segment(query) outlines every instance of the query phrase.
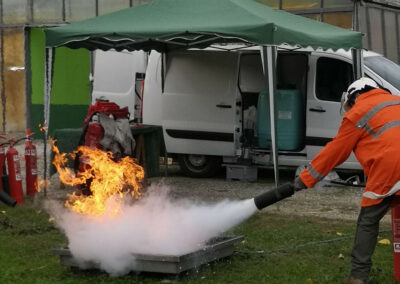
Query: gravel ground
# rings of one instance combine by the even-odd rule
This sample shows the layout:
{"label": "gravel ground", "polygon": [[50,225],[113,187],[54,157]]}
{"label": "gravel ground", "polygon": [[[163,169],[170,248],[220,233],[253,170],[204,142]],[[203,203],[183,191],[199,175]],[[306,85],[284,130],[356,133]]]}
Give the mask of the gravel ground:
{"label": "gravel ground", "polygon": [[[318,217],[329,219],[353,221],[357,220],[363,188],[347,186],[317,186],[314,188],[301,191],[289,198],[269,207],[265,208],[262,212],[273,212],[285,215],[299,216]],[[266,190],[274,187],[273,170],[259,170],[257,182],[251,182],[229,181],[225,180],[225,176],[223,172],[217,178],[203,179],[194,179],[183,176],[180,172],[178,166],[174,166],[169,169],[169,177],[152,178],[150,182],[161,182],[170,186],[173,194],[178,197],[205,201],[210,202],[215,202],[224,199],[244,199],[251,198],[261,193]],[[295,175],[294,171],[284,171],[279,175],[282,183],[292,181]],[[383,220],[383,223],[390,224],[390,215],[386,215]]]}
{"label": "gravel ground", "polygon": [[[210,202],[214,203],[224,199],[244,199],[251,198],[266,190],[274,187],[273,174],[271,170],[260,169],[258,172],[258,182],[227,181],[223,171],[214,178],[196,179],[183,176],[176,164],[168,166],[167,177],[163,166],[161,166],[162,177],[149,178],[146,184],[161,183],[170,187],[171,193],[175,198],[183,198],[197,201]],[[262,211],[266,213],[271,212],[278,213],[284,215],[291,215],[309,217],[319,217],[328,219],[356,221],[360,207],[360,202],[363,189],[359,187],[343,186],[323,186],[305,190],[297,193],[291,197],[267,208]],[[62,200],[73,190],[60,184],[57,173],[50,178],[50,184],[47,190],[47,198],[56,198]],[[43,177],[43,141],[35,141],[38,154],[38,166],[39,176]],[[295,173],[292,171],[282,171],[280,175],[281,182],[292,181]],[[383,220],[385,226],[390,224],[390,215],[386,215]],[[21,169],[24,176],[25,174],[25,162],[21,160]],[[22,144],[16,147],[22,156],[24,145]],[[44,196],[43,191],[34,198],[40,201]],[[50,156],[48,151],[48,162]],[[51,149],[50,145],[46,148]]]}

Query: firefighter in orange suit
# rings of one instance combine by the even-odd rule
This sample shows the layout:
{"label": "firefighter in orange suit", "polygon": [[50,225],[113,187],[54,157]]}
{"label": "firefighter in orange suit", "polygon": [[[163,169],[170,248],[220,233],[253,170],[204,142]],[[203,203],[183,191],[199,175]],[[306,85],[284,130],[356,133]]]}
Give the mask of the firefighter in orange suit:
{"label": "firefighter in orange suit", "polygon": [[342,97],[342,107],[345,112],[341,125],[335,138],[324,147],[295,181],[294,185],[296,190],[312,187],[326,176],[332,169],[346,160],[353,150],[363,168],[367,181],[361,203],[361,210],[358,218],[355,238],[351,256],[351,272],[350,277],[346,278],[344,283],[367,283],[372,263],[371,258],[375,248],[379,231],[379,221],[389,209],[394,196],[400,193],[400,165],[400,98],[379,87],[376,82],[368,78],[361,78],[350,85]]}

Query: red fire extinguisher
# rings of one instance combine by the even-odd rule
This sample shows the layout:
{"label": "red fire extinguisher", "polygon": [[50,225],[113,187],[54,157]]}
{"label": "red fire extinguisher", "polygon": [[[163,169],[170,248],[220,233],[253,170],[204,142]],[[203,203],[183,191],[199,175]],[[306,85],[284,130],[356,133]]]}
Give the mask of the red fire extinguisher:
{"label": "red fire extinguisher", "polygon": [[36,147],[32,142],[32,134],[29,128],[26,131],[25,153],[26,171],[26,194],[29,195],[35,195],[37,192],[37,156]]}
{"label": "red fire extinguisher", "polygon": [[16,143],[15,142],[12,138],[9,142],[10,142],[10,146],[6,154],[8,171],[10,190],[10,196],[16,200],[18,204],[22,204],[23,202],[23,196],[22,181],[20,163],[19,156],[17,150],[12,146]]}
{"label": "red fire extinguisher", "polygon": [[392,229],[393,254],[393,276],[395,281],[400,281],[400,196],[395,196],[391,209]]}
{"label": "red fire extinguisher", "polygon": [[93,115],[91,120],[88,125],[85,136],[85,146],[87,146],[93,148],[103,149],[103,145],[101,147],[100,140],[103,136],[103,131],[104,133],[103,127],[100,125],[98,116],[96,114],[94,115]]}
{"label": "red fire extinguisher", "polygon": [[[4,167],[5,159],[5,149],[4,144],[0,144],[0,177],[2,176]],[[4,190],[2,179],[1,177],[0,180],[0,190]]]}
{"label": "red fire extinguisher", "polygon": [[[0,190],[4,190],[6,188],[3,184],[2,178],[3,172],[4,170],[5,172],[4,162],[5,164],[5,144],[9,144],[6,142],[1,144],[0,145]],[[6,137],[2,135],[0,135],[1,140],[2,139],[6,139]]]}
{"label": "red fire extinguisher", "polygon": [[101,149],[103,148],[101,144],[100,143],[101,138],[103,137],[103,133],[104,131],[98,120],[98,116],[96,114],[92,116],[91,120],[88,125],[85,136],[85,142],[84,140],[85,145],[92,148],[96,148]]}

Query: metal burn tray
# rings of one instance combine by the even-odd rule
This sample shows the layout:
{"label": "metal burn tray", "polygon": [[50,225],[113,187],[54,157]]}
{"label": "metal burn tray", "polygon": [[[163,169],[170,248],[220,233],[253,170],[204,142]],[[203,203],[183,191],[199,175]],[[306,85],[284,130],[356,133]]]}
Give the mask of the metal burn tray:
{"label": "metal burn tray", "polygon": [[[227,237],[219,237],[211,239],[205,246],[196,251],[181,255],[161,255],[139,254],[133,254],[132,263],[132,271],[148,272],[174,274],[178,274],[182,272],[196,268],[204,264],[233,255],[234,249],[234,245],[240,242],[244,239],[243,236],[229,236]],[[78,263],[74,258],[68,248],[58,248],[52,249],[52,253],[59,256],[61,265],[77,268],[79,267]],[[99,264],[92,262],[88,262],[83,264],[84,269],[100,269]]]}

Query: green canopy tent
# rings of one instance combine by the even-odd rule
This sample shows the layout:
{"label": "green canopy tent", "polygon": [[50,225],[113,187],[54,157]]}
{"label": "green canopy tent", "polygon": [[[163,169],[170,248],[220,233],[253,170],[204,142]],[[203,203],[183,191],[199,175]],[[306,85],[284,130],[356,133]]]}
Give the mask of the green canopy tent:
{"label": "green canopy tent", "polygon": [[256,2],[249,0],[157,0],[148,4],[137,6],[102,16],[67,25],[46,30],[46,43],[48,47],[66,46],[72,48],[86,48],[90,50],[98,49],[107,50],[112,48],[118,50],[153,50],[163,51],[174,48],[204,47],[213,43],[230,42],[246,42],[261,45],[279,45],[284,43],[306,47],[340,49],[361,48],[361,34],[292,14],[279,10],[275,10]]}
{"label": "green canopy tent", "polygon": [[[85,48],[89,50],[99,49],[104,50],[114,49],[118,51],[125,50],[133,51],[137,50],[167,52],[175,49],[204,48],[214,44],[229,43],[242,43],[260,46],[261,57],[270,98],[271,131],[272,145],[272,157],[275,173],[275,184],[279,184],[275,121],[275,75],[274,71],[278,45],[285,44],[296,46],[329,49],[354,49],[354,60],[358,62],[356,70],[358,78],[362,71],[361,57],[362,37],[360,33],[340,28],[279,10],[275,10],[251,0],[156,0],[152,2],[68,25],[47,29],[45,32],[46,36],[47,62],[51,61],[52,53],[52,48],[62,46],[73,48]],[[47,86],[45,96],[45,121],[49,121],[50,86],[48,77],[51,73],[51,64],[46,63]]]}

